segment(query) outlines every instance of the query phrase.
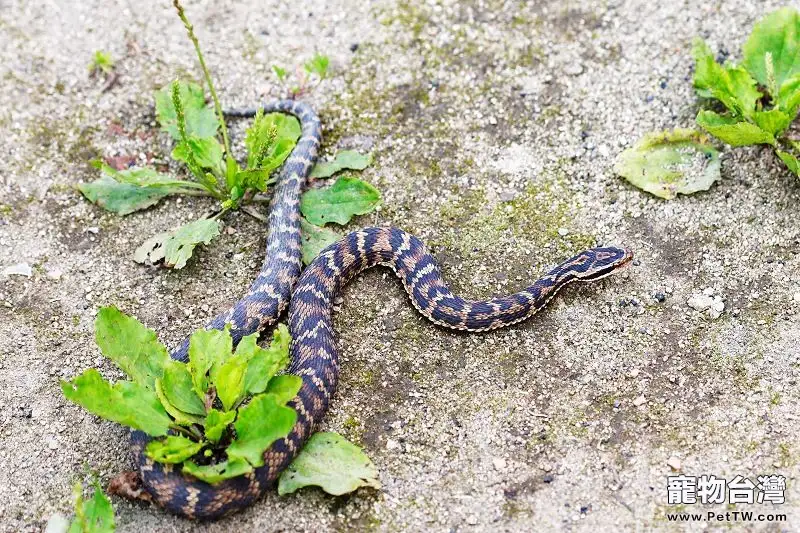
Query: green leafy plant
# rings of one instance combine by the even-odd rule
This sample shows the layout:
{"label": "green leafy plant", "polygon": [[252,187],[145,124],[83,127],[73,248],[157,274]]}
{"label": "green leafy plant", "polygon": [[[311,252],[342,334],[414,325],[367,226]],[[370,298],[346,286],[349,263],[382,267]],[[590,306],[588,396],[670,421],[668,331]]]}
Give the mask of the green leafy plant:
{"label": "green leafy plant", "polygon": [[101,73],[106,76],[112,73],[115,67],[115,63],[110,53],[100,50],[96,50],[88,67],[89,73],[93,76],[99,73]]}
{"label": "green leafy plant", "polygon": [[283,89],[288,97],[295,99],[308,94],[314,90],[328,75],[329,61],[328,57],[319,53],[315,53],[313,57],[300,66],[295,67],[293,76],[291,76],[287,70],[277,65],[273,65],[272,70]]}
{"label": "green leafy plant", "polygon": [[89,369],[70,381],[62,381],[61,386],[65,397],[99,416],[144,432],[154,438],[144,452],[155,461],[165,463],[182,463],[185,472],[210,483],[246,473],[263,464],[262,454],[274,441],[287,435],[296,421],[296,412],[285,404],[296,395],[303,381],[296,375],[277,375],[288,363],[289,334],[285,326],[277,327],[270,348],[264,349],[256,344],[257,333],[244,338],[234,351],[228,330],[200,330],[191,335],[188,364],[170,359],[166,348],[158,341],[154,332],[111,306],[100,310],[96,324],[96,340],[103,353],[132,379],[111,384],[94,369]]}
{"label": "green leafy plant", "polygon": [[49,519],[44,533],[113,533],[115,529],[114,509],[95,478],[92,483],[94,490],[91,499],[84,499],[84,490],[81,483],[76,483],[73,488],[74,510],[75,517],[70,521],[60,513],[53,514]]}
{"label": "green leafy plant", "polygon": [[[246,159],[243,168],[232,155],[228,132],[219,100],[194,31],[179,1],[174,0],[174,5],[194,47],[212,103],[208,105],[203,87],[193,82],[175,81],[154,93],[156,117],[162,131],[168,134],[175,144],[170,156],[184,166],[189,179],[177,179],[149,168],[116,169],[99,160],[92,163],[102,173],[99,180],[78,185],[79,189],[86,198],[107,210],[124,215],[151,207],[168,195],[209,196],[219,201],[218,207],[212,215],[148,238],[134,251],[133,260],[142,263],[162,263],[169,268],[184,268],[198,245],[207,245],[220,234],[223,216],[250,203],[264,201],[275,178],[274,174],[290,154],[302,131],[296,118],[278,113],[264,114],[259,112],[245,134]],[[312,177],[325,178],[345,169],[362,170],[371,163],[372,158],[352,151],[341,151],[332,161],[320,163],[312,172]],[[327,77],[328,58],[317,53],[299,72],[298,89],[291,95],[305,94]],[[354,194],[365,196],[360,203],[376,206],[379,196],[374,188],[355,178],[349,178],[349,192],[354,193],[357,182],[363,184]],[[303,257],[309,261],[321,247],[303,249]],[[315,235],[325,235],[330,243],[332,232],[318,229]],[[329,205],[320,209],[340,210],[341,206]],[[331,214],[337,220],[350,217]],[[248,214],[258,216],[253,210],[245,209]],[[320,193],[312,190],[312,196]]]}
{"label": "green leafy plant", "polygon": [[[696,123],[709,134],[730,146],[769,145],[793,173],[800,176],[800,141],[792,135],[790,127],[800,110],[800,14],[796,9],[787,7],[768,14],[757,23],[743,47],[741,64],[727,63],[723,65],[717,62],[709,46],[699,38],[694,41],[692,50],[695,66],[693,82],[697,95],[702,98],[707,108],[698,111]],[[652,134],[633,148],[622,153],[617,161],[616,171],[637,186],[654,193],[667,189],[687,194],[708,188],[718,175],[719,167],[716,155],[703,139],[692,133],[694,141],[701,144],[700,152],[706,154],[708,166],[697,168],[691,174],[685,171],[673,172],[675,160],[662,158],[666,144],[673,144],[672,149],[686,148],[686,131],[671,141],[654,146],[647,142],[654,136],[669,137],[668,132]],[[693,181],[682,190],[671,186],[670,182],[682,182]],[[646,165],[630,165],[631,161],[637,157],[632,152],[638,152],[640,161],[648,160]],[[662,197],[675,197],[674,191]],[[654,167],[661,167],[657,172],[653,172]]]}
{"label": "green leafy plant", "polygon": [[[198,330],[190,337],[188,364],[172,360],[152,330],[113,307],[106,307],[99,310],[95,325],[96,341],[102,353],[131,379],[110,383],[95,369],[88,369],[70,381],[61,381],[61,388],[66,398],[98,416],[144,432],[154,438],[145,449],[146,455],[156,462],[179,465],[183,472],[211,484],[250,472],[264,464],[263,454],[275,441],[288,435],[296,421],[297,413],[286,404],[296,396],[302,384],[300,376],[279,373],[288,365],[290,337],[286,326],[278,325],[268,348],[257,346],[257,333],[244,337],[234,351],[229,330]],[[341,490],[341,486],[375,486],[374,475],[362,484],[354,484],[341,469],[345,457],[360,464],[360,468],[374,471],[374,466],[357,447],[340,438],[328,437],[326,447],[315,444],[308,450],[315,458],[297,457],[301,464],[317,464],[321,453],[326,464],[339,464],[339,470],[333,467],[318,467],[311,473],[308,467],[297,468],[304,473],[303,483]],[[338,484],[330,485],[330,479],[339,480]]]}

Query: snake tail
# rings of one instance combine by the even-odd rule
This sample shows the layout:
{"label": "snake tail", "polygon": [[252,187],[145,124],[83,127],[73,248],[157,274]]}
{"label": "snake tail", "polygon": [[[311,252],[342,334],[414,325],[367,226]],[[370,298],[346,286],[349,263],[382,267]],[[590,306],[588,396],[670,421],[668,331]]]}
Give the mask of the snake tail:
{"label": "snake tail", "polygon": [[[321,141],[321,124],[315,112],[307,104],[290,100],[282,100],[263,106],[264,113],[281,112],[296,116],[301,121],[301,136],[284,164],[277,181],[271,201],[265,259],[258,275],[243,298],[208,323],[205,329],[223,329],[227,323],[235,346],[244,336],[254,333],[275,322],[288,305],[292,290],[299,277],[301,269],[301,236],[299,202],[303,186],[316,160]],[[212,518],[230,510],[241,508],[263,492],[264,469],[259,474],[237,478],[221,486],[214,487],[173,470],[172,465],[154,463],[143,452],[150,438],[141,431],[132,431],[131,444],[142,485],[156,502],[171,512],[188,517]],[[189,339],[188,337],[170,354],[173,359],[186,362],[188,358]],[[247,117],[255,115],[256,109],[228,111],[229,116]]]}

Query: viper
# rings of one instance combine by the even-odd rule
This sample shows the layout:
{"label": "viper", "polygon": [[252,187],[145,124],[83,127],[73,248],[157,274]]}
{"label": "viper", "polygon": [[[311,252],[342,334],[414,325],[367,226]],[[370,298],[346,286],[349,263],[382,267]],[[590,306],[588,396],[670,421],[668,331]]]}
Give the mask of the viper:
{"label": "viper", "polygon": [[[302,134],[282,169],[271,201],[265,260],[259,273],[243,298],[208,324],[207,328],[223,329],[229,323],[234,345],[243,337],[275,323],[288,305],[291,340],[291,361],[288,371],[302,378],[302,387],[290,404],[297,412],[297,421],[288,436],[275,442],[264,454],[265,464],[250,473],[211,485],[181,472],[171,465],[153,462],[143,453],[150,437],[134,430],[131,440],[141,482],[154,501],[171,512],[193,519],[213,519],[246,507],[266,492],[298,452],[324,416],[336,389],[339,372],[339,361],[331,317],[333,302],[339,292],[359,272],[376,265],[388,266],[399,277],[414,306],[425,318],[442,327],[471,332],[487,331],[508,326],[527,319],[539,311],[566,285],[574,281],[596,280],[613,273],[629,263],[634,255],[626,248],[604,247],[588,249],[561,263],[523,290],[508,296],[477,302],[454,295],[448,288],[434,259],[419,239],[397,228],[372,227],[353,232],[328,247],[301,273],[301,237],[299,203],[303,186],[316,160],[321,140],[320,121],[312,109],[304,103],[288,100],[266,105],[263,111],[293,114],[301,121]],[[170,356],[184,363],[189,358],[187,338]],[[246,109],[226,113],[233,116],[250,117],[256,110]]]}

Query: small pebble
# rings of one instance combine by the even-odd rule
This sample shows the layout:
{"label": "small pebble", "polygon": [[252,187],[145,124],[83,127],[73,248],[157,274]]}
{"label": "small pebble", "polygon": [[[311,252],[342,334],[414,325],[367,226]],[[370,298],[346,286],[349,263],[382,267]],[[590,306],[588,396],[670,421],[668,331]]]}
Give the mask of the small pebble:
{"label": "small pebble", "polygon": [[644,395],[639,396],[633,400],[633,405],[637,407],[644,405],[646,402]]}
{"label": "small pebble", "polygon": [[675,456],[671,456],[667,461],[666,463],[669,467],[675,471],[679,471],[681,468],[681,463],[680,459]]}

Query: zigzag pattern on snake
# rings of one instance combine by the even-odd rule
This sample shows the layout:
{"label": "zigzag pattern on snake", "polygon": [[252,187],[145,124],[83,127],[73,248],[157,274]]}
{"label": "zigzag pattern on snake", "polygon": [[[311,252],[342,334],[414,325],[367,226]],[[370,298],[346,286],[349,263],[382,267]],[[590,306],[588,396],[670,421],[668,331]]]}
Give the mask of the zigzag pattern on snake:
{"label": "zigzag pattern on snake", "polygon": [[[269,489],[283,469],[290,463],[324,415],[336,388],[339,370],[338,355],[331,320],[332,301],[344,285],[362,270],[378,265],[388,266],[397,274],[416,308],[422,315],[440,326],[465,331],[485,331],[507,326],[527,319],[544,307],[562,287],[573,281],[599,279],[628,264],[632,258],[630,250],[612,247],[589,249],[560,264],[523,291],[508,296],[482,301],[471,301],[453,295],[443,280],[438,267],[419,239],[397,228],[367,228],[350,234],[322,251],[303,273],[292,295],[289,313],[289,326],[292,339],[290,372],[302,377],[303,385],[297,396],[290,404],[299,414],[292,432],[265,452],[265,465],[250,474],[227,480],[213,486],[181,473],[168,465],[151,462],[143,453],[148,438],[140,432],[133,432],[132,443],[143,484],[156,502],[170,511],[189,518],[213,519],[247,506]],[[265,109],[294,113],[303,123],[303,134],[281,174],[272,205],[266,260],[258,277],[244,298],[209,324],[208,328],[220,328],[231,322],[234,341],[275,322],[287,303],[292,286],[300,270],[299,194],[316,156],[320,141],[319,122],[308,106],[292,102],[280,102]],[[187,340],[171,355],[176,359],[187,360]]]}

